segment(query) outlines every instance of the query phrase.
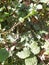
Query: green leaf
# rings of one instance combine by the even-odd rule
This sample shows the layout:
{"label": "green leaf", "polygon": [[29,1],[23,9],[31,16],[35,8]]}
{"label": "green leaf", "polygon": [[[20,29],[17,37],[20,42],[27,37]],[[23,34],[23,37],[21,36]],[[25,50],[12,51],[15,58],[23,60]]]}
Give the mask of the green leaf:
{"label": "green leaf", "polygon": [[40,0],[40,2],[47,3],[49,0]]}
{"label": "green leaf", "polygon": [[5,8],[5,6],[4,6],[0,8],[0,12],[4,10]]}
{"label": "green leaf", "polygon": [[42,34],[45,33],[43,34],[48,34],[48,32],[43,30],[38,33]]}
{"label": "green leaf", "polygon": [[36,42],[32,42],[34,43],[31,43],[30,48],[31,48],[31,52],[35,54],[38,54],[40,52],[40,48]]}
{"label": "green leaf", "polygon": [[1,23],[0,25],[0,31],[1,29]]}
{"label": "green leaf", "polygon": [[25,65],[37,65],[37,59],[34,55],[34,57],[25,59]]}
{"label": "green leaf", "polygon": [[33,15],[37,14],[38,13],[34,10],[33,10],[29,12],[30,13],[23,18],[25,19]]}
{"label": "green leaf", "polygon": [[1,48],[0,51],[0,62],[2,62],[6,60],[8,58],[9,54],[5,48]]}
{"label": "green leaf", "polygon": [[41,29],[39,25],[37,23],[33,25],[34,29],[37,31]]}
{"label": "green leaf", "polygon": [[30,52],[28,48],[25,47],[23,50],[24,51],[19,52],[16,54],[19,58],[24,59],[30,56]]}
{"label": "green leaf", "polygon": [[3,22],[5,20],[2,18],[0,18],[0,22]]}
{"label": "green leaf", "polygon": [[9,13],[5,12],[4,13],[5,16],[9,16]]}

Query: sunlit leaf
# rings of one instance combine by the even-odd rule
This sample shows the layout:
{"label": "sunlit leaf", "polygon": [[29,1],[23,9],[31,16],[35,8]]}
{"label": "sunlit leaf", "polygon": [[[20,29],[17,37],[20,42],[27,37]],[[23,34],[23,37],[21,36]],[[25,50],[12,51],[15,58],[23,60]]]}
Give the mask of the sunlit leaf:
{"label": "sunlit leaf", "polygon": [[34,57],[25,59],[25,65],[37,65],[37,59],[34,55]]}
{"label": "sunlit leaf", "polygon": [[28,48],[24,48],[23,51],[19,52],[16,54],[19,58],[23,59],[29,57],[30,56],[30,52]]}
{"label": "sunlit leaf", "polygon": [[47,3],[48,3],[49,0],[40,0],[40,2]]}
{"label": "sunlit leaf", "polygon": [[5,12],[4,13],[5,16],[9,16],[9,13]]}
{"label": "sunlit leaf", "polygon": [[40,51],[40,47],[36,44],[38,43],[34,42],[32,44],[31,42],[30,49],[31,47],[31,52],[35,54],[38,54]]}

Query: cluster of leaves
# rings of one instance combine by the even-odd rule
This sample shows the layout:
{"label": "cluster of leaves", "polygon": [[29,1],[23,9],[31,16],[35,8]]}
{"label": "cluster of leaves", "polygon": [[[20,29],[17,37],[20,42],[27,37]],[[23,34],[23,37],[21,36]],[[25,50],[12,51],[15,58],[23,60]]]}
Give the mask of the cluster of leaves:
{"label": "cluster of leaves", "polygon": [[49,1],[47,0],[0,0],[0,65],[49,65]]}

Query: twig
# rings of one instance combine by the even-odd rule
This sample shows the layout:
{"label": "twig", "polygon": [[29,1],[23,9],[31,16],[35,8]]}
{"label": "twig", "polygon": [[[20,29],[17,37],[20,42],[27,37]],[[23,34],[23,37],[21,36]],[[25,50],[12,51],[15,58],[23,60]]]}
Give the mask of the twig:
{"label": "twig", "polygon": [[21,22],[17,22],[19,23],[13,23],[15,24],[11,27],[12,28],[7,31],[0,33],[1,34],[7,34],[14,30],[14,28],[21,24]]}

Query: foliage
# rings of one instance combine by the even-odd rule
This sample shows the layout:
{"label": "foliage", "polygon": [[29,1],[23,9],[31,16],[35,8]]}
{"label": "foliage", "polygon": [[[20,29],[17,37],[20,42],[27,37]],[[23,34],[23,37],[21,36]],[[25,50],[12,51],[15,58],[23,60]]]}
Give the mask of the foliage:
{"label": "foliage", "polygon": [[0,62],[1,62],[5,61],[8,57],[9,53],[5,50],[7,49],[2,48],[4,49],[0,49]]}
{"label": "foliage", "polygon": [[0,0],[0,65],[48,65],[49,63],[49,0]]}

